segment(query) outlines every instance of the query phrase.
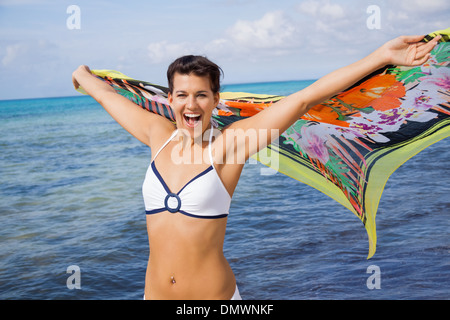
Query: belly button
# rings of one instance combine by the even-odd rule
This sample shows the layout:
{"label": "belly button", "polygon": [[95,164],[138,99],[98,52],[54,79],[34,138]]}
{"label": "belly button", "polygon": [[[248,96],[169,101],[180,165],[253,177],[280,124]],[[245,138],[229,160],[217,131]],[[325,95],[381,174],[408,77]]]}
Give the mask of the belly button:
{"label": "belly button", "polygon": [[171,283],[174,284],[176,283],[175,279],[172,275],[171,277]]}

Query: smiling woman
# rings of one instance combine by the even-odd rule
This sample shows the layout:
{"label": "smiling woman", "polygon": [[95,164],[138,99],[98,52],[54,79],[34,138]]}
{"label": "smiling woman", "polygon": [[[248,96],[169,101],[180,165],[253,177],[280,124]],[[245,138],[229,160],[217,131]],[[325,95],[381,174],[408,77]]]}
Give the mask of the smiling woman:
{"label": "smiling woman", "polygon": [[[173,109],[176,114],[177,124],[177,128],[181,129],[185,129],[194,137],[205,132],[210,122],[212,112],[219,102],[219,98],[221,69],[217,65],[205,58],[200,56],[184,56],[174,61],[168,68],[167,75],[169,86],[169,91],[168,100]],[[201,130],[195,130],[200,123]],[[194,129],[198,135],[193,135]]]}
{"label": "smiling woman", "polygon": [[[264,148],[314,106],[349,87],[362,78],[388,64],[417,66],[425,62],[429,58],[429,53],[439,40],[439,36],[427,43],[420,42],[423,36],[398,37],[387,43],[368,56],[351,65],[332,72],[308,87],[266,107],[256,114],[231,123],[220,130],[213,130],[212,115],[219,102],[220,77],[221,71],[219,67],[204,57],[196,56],[181,57],[171,64],[167,73],[169,82],[168,102],[174,113],[174,122],[144,110],[119,94],[110,86],[92,75],[88,67],[82,65],[73,74],[73,81],[76,88],[81,85],[87,93],[94,97],[124,128],[154,151],[143,185],[143,193],[147,216],[147,227],[150,251],[146,276],[145,297],[149,299],[240,299],[235,277],[223,253],[224,238],[231,200],[246,160],[252,155]],[[207,155],[198,161],[191,159],[177,164],[173,156],[175,150],[192,155],[196,154],[195,150]],[[265,132],[264,139],[259,136],[250,143],[238,136],[248,137],[253,132]],[[245,161],[228,161],[228,154],[242,152]]]}

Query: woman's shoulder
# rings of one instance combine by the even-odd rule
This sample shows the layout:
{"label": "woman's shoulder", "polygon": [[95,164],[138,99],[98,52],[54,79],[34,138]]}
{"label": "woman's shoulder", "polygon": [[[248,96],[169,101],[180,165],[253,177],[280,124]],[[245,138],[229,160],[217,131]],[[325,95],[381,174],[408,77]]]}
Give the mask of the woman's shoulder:
{"label": "woman's shoulder", "polygon": [[158,123],[153,122],[151,125],[150,132],[150,141],[149,146],[152,150],[156,150],[160,148],[170,137],[174,132],[176,129],[176,127],[172,122],[168,121],[162,121]]}

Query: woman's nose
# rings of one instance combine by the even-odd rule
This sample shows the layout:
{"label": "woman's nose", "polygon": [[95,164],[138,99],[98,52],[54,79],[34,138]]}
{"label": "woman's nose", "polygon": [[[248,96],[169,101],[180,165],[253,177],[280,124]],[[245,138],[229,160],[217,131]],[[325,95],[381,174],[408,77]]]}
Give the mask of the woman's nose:
{"label": "woman's nose", "polygon": [[195,97],[193,96],[189,96],[188,98],[186,107],[189,109],[194,109],[195,107]]}

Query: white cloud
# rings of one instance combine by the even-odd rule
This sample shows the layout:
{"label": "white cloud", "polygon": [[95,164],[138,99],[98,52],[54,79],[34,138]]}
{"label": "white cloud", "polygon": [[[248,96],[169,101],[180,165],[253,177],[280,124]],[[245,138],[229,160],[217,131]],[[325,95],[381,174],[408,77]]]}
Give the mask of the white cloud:
{"label": "white cloud", "polygon": [[57,61],[55,51],[57,47],[54,43],[44,40],[33,40],[26,42],[20,42],[6,45],[5,49],[5,53],[1,59],[1,63],[4,68],[11,67],[25,70],[45,64],[53,64]]}
{"label": "white cloud", "polygon": [[315,17],[316,17],[319,10],[320,6],[319,2],[315,1],[305,1],[301,3],[297,7],[299,12]]}
{"label": "white cloud", "polygon": [[239,46],[264,49],[286,48],[290,47],[297,46],[299,42],[299,31],[297,27],[287,15],[283,11],[267,12],[261,19],[253,21],[237,21],[227,32],[227,34],[232,43]]}
{"label": "white cloud", "polygon": [[253,21],[245,20],[240,20],[226,30],[222,37],[203,43],[189,43],[185,42],[171,43],[164,41],[152,43],[148,45],[148,55],[152,63],[157,63],[166,62],[185,54],[199,54],[208,55],[225,58],[248,57],[250,52],[253,57],[264,56],[277,56],[285,54],[300,46],[301,42],[300,32],[298,27],[287,14],[281,11],[267,12],[259,19]]}
{"label": "white cloud", "polygon": [[300,15],[301,19],[309,22],[303,26],[308,29],[308,34],[311,35],[307,40],[315,42],[315,48],[320,48],[326,46],[325,41],[330,46],[339,45],[341,42],[358,41],[363,38],[359,34],[366,31],[366,10],[360,2],[356,5],[350,5],[348,2],[344,4],[342,2],[338,3],[335,1],[324,0],[316,1],[309,0],[301,2],[296,8]]}
{"label": "white cloud", "polygon": [[[428,13],[442,12],[443,11],[450,10],[450,2],[447,0],[397,0],[397,1],[393,1],[393,3],[398,1],[399,7],[400,8],[408,12],[415,12],[419,14]],[[447,12],[447,18],[449,13]]]}
{"label": "white cloud", "polygon": [[343,7],[337,4],[326,4],[320,9],[320,13],[325,17],[332,19],[341,19],[345,17],[345,15]]}
{"label": "white cloud", "polygon": [[[327,39],[336,39],[339,41],[356,41],[362,43],[366,40],[371,41],[378,41],[374,39],[389,38],[402,34],[421,34],[448,27],[448,18],[450,14],[450,1],[446,0],[407,0],[385,1],[374,0],[372,1],[359,1],[315,0],[306,0],[297,5],[297,11],[306,19],[310,22],[308,29],[311,34],[316,33],[316,36],[327,36]],[[366,25],[366,21],[369,16],[366,11],[368,6],[374,4],[380,6],[381,25],[381,29],[374,31],[368,31]]]}
{"label": "white cloud", "polygon": [[345,17],[345,12],[344,8],[340,5],[336,3],[331,3],[327,1],[317,1],[310,0],[302,2],[298,6],[298,11],[316,18],[320,18],[321,20],[336,19],[341,19]]}
{"label": "white cloud", "polygon": [[23,44],[14,44],[6,46],[6,53],[4,57],[2,59],[2,66],[7,67],[13,64],[17,57],[22,53],[23,54],[26,50],[27,52],[26,46]]}
{"label": "white cloud", "polygon": [[400,0],[390,2],[388,6],[384,7],[381,13],[384,20],[382,27],[385,30],[393,34],[423,34],[448,27],[448,19],[450,15],[450,2],[447,0]]}

